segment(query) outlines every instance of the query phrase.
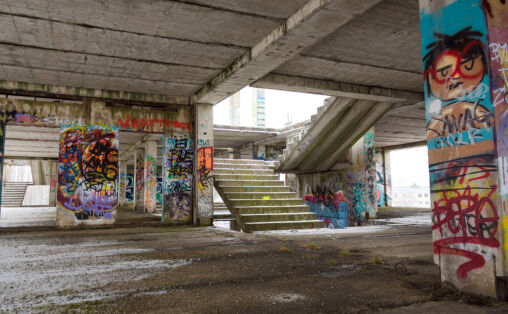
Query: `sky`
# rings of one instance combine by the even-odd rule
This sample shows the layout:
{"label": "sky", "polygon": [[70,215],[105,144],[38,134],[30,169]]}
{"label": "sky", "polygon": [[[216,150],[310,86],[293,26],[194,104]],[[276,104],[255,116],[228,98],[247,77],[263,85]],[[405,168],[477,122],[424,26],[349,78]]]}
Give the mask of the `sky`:
{"label": "sky", "polygon": [[[265,89],[265,123],[267,128],[282,128],[288,120],[292,120],[292,124],[310,119],[311,115],[316,114],[317,108],[323,105],[325,100],[328,96],[300,93],[275,90]],[[240,91],[240,101],[241,105],[240,124],[243,126],[253,126],[252,120],[252,93],[255,93],[256,88],[246,87]],[[230,125],[229,108],[229,98],[214,106],[214,124]]]}
{"label": "sky", "polygon": [[428,157],[427,146],[419,146],[421,147],[391,151],[390,154],[392,181],[392,187],[409,187],[414,184],[423,187],[429,187]]}

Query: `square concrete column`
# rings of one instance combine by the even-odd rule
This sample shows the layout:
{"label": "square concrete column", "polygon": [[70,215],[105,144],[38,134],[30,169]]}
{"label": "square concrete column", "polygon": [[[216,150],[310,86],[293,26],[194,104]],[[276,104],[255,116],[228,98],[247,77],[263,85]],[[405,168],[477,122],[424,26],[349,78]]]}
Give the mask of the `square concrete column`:
{"label": "square concrete column", "polygon": [[213,106],[206,104],[200,104],[195,106],[195,110],[196,132],[197,136],[196,141],[197,145],[196,160],[196,201],[197,199],[194,220],[195,224],[204,225],[210,225],[212,221],[213,211],[213,158],[214,154],[213,141]]}
{"label": "square concrete column", "polygon": [[125,206],[127,202],[126,196],[127,186],[127,161],[125,160],[119,160],[120,177],[119,181],[120,185],[119,200],[119,205],[121,206]]}
{"label": "square concrete column", "polygon": [[192,222],[192,205],[193,203],[192,196],[194,177],[194,146],[193,141],[186,132],[172,132],[164,135],[163,140],[163,169],[162,173],[163,183],[163,211],[162,215],[164,223],[177,224],[187,224]]}
{"label": "square concrete column", "polygon": [[73,124],[73,125],[61,125],[60,136],[58,177],[57,194],[57,225],[61,227],[83,225],[113,224],[116,220],[116,208],[118,201],[118,131],[116,127],[104,124],[94,125]]}
{"label": "square concrete column", "polygon": [[1,204],[3,189],[3,173],[4,159],[5,137],[5,105],[3,104],[1,105],[0,106],[0,213],[1,211]]}
{"label": "square concrete column", "polygon": [[144,188],[145,186],[145,170],[144,165],[145,167],[144,147],[137,147],[135,150],[135,161],[134,159],[135,164],[134,183],[134,207],[135,211],[144,212],[145,192]]}
{"label": "square concrete column", "polygon": [[376,172],[377,188],[377,205],[380,207],[388,207],[392,206],[392,191],[391,180],[390,157],[390,152],[383,149],[379,150],[381,151],[376,152],[375,157]]}
{"label": "square concrete column", "polygon": [[254,145],[254,154],[253,158],[259,160],[266,160],[266,146],[264,145]]}
{"label": "square concrete column", "polygon": [[508,42],[508,5],[504,1],[482,0],[440,1],[420,0],[420,18],[426,106],[427,140],[429,159],[434,260],[439,266],[442,281],[451,282],[459,289],[467,292],[506,299],[508,289],[508,261],[508,222],[507,218],[508,192],[508,98],[506,92],[508,85],[508,54],[506,49]]}
{"label": "square concrete column", "polygon": [[58,162],[56,161],[51,161],[50,164],[50,183],[49,181],[50,187],[49,202],[49,206],[56,206],[56,193],[57,189],[58,171]]}
{"label": "square concrete column", "polygon": [[348,189],[347,198],[349,203],[348,208],[349,226],[362,225],[367,219],[375,217],[377,213],[377,197],[376,176],[374,143],[375,139],[373,127],[361,138],[353,145],[350,151],[350,156],[352,165],[352,169],[348,175]]}
{"label": "square concrete column", "polygon": [[147,212],[153,213],[156,211],[157,193],[157,141],[150,140],[145,142],[145,146],[144,175],[144,211]]}

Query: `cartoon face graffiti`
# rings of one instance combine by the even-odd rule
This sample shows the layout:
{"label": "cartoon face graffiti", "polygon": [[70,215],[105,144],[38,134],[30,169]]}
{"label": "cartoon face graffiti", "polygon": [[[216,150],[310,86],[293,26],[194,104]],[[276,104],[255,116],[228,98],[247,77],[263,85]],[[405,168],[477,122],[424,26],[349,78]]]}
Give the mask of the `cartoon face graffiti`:
{"label": "cartoon face graffiti", "polygon": [[482,32],[471,31],[471,27],[468,27],[451,36],[443,34],[436,33],[435,36],[437,40],[427,47],[430,51],[424,56],[425,68],[425,78],[428,84],[428,92],[434,96],[443,100],[451,100],[465,95],[472,92],[479,85],[487,71],[486,60],[483,43],[478,38],[482,37]]}

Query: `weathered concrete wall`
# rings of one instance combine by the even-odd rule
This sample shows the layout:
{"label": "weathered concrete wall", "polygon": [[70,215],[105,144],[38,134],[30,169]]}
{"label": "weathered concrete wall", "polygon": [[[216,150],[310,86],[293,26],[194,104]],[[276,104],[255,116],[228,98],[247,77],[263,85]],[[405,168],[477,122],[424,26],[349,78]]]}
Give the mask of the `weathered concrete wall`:
{"label": "weathered concrete wall", "polygon": [[350,159],[352,163],[352,169],[348,175],[348,182],[347,197],[354,223],[361,224],[367,219],[376,217],[377,211],[377,196],[376,177],[375,160],[374,162],[375,152],[374,142],[375,140],[374,130],[373,128],[366,133],[351,147],[350,154]]}
{"label": "weathered concrete wall", "polygon": [[350,148],[350,166],[341,171],[322,172],[306,174],[286,174],[286,182],[299,196],[304,198],[305,204],[309,206],[312,212],[316,212],[319,218],[325,221],[326,226],[330,228],[341,228],[364,224],[366,219],[375,217],[377,212],[377,194],[374,143],[374,131],[372,128]]}
{"label": "weathered concrete wall", "polygon": [[442,280],[451,282],[461,290],[496,297],[496,276],[506,276],[506,252],[503,248],[502,234],[507,232],[501,223],[506,218],[504,181],[499,179],[498,166],[503,167],[504,145],[507,135],[504,131],[506,124],[503,118],[506,114],[506,78],[502,69],[507,65],[506,52],[508,7],[501,1],[462,0],[458,1],[440,1],[420,0],[423,63],[425,75],[427,130],[433,223],[434,259],[440,265]]}
{"label": "weathered concrete wall", "polygon": [[213,122],[213,105],[200,104],[195,106],[196,136],[197,151],[196,168],[197,179],[196,186],[197,209],[195,217],[195,223],[202,225],[210,225],[212,220],[213,212],[213,158],[214,154]]}

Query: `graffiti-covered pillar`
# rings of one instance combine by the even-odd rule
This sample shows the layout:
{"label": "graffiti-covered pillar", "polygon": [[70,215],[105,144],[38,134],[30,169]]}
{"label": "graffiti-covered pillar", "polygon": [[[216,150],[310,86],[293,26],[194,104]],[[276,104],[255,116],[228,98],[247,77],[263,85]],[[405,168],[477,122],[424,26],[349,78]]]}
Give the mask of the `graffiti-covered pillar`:
{"label": "graffiti-covered pillar", "polygon": [[348,208],[349,226],[362,225],[367,219],[376,217],[377,211],[377,193],[376,180],[375,151],[374,140],[375,142],[374,129],[373,127],[351,147],[350,154],[350,159],[353,167],[348,175],[348,187],[347,200],[349,204]]}
{"label": "graffiti-covered pillar", "polygon": [[148,140],[145,142],[145,146],[144,175],[144,180],[145,184],[144,189],[144,212],[154,213],[156,210],[156,206],[157,198],[156,200],[157,186],[157,142],[153,140]]}
{"label": "graffiti-covered pillar", "polygon": [[253,159],[262,160],[266,160],[266,146],[264,145],[254,145],[254,154]]}
{"label": "graffiti-covered pillar", "polygon": [[119,192],[119,205],[124,207],[127,203],[126,193],[127,191],[127,161],[125,160],[120,160],[119,163],[119,169],[120,173],[119,178],[120,189]]}
{"label": "graffiti-covered pillar", "polygon": [[426,112],[433,227],[433,244],[434,260],[440,266],[442,280],[450,282],[460,289],[468,292],[495,297],[497,293],[508,290],[498,288],[506,284],[501,277],[507,277],[506,240],[506,207],[505,202],[507,198],[505,160],[508,135],[507,128],[507,104],[506,89],[508,61],[507,57],[508,25],[508,4],[499,0],[474,0],[442,1],[420,0],[422,50],[425,86]]}
{"label": "graffiti-covered pillar", "polygon": [[376,169],[377,191],[376,193],[377,197],[377,203],[378,207],[392,207],[392,191],[391,180],[390,157],[390,152],[382,149],[376,153],[374,157]]}
{"label": "graffiti-covered pillar", "polygon": [[144,212],[144,200],[145,195],[144,191],[145,181],[144,174],[145,170],[144,165],[145,165],[144,150],[144,146],[142,147],[137,147],[135,150],[135,157],[134,164],[135,162],[134,185],[134,207],[135,211]]}
{"label": "graffiti-covered pillar", "polygon": [[206,104],[200,104],[195,106],[196,144],[196,172],[196,199],[194,220],[195,224],[204,225],[210,225],[213,214],[213,156],[214,152],[213,143],[213,106]]}
{"label": "graffiti-covered pillar", "polygon": [[116,208],[118,201],[118,132],[115,126],[103,124],[62,124],[60,132],[58,182],[57,187],[57,225],[61,227],[81,225],[113,224],[116,220]]}

